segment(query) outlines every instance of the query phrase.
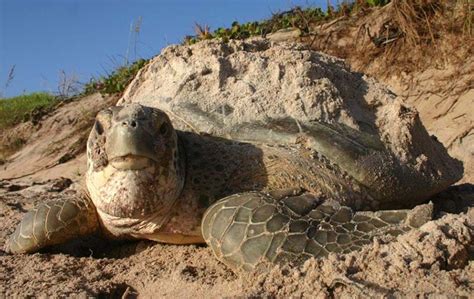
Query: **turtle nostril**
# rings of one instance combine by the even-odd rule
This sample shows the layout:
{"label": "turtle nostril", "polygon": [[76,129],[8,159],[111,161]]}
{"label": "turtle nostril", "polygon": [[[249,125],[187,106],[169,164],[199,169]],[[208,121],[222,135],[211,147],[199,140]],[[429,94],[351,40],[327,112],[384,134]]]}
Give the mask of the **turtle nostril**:
{"label": "turtle nostril", "polygon": [[137,122],[134,120],[130,120],[132,121],[124,121],[122,122],[122,126],[134,128],[138,127],[137,126]]}

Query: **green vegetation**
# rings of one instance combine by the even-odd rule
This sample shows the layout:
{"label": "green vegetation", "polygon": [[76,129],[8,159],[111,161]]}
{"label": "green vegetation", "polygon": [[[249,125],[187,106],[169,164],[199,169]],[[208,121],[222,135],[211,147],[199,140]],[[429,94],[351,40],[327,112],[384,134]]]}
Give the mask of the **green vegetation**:
{"label": "green vegetation", "polygon": [[254,36],[263,36],[267,34],[275,32],[282,29],[293,28],[299,28],[304,35],[310,33],[310,27],[315,24],[331,20],[344,15],[348,15],[361,9],[373,6],[383,6],[389,3],[391,0],[358,0],[354,1],[344,1],[335,8],[329,5],[326,13],[320,8],[311,7],[305,8],[296,7],[288,11],[276,14],[269,19],[257,22],[250,22],[241,24],[235,20],[229,28],[218,28],[212,32],[208,26],[203,26],[196,24],[195,28],[196,36],[186,36],[183,42],[185,44],[190,45],[200,41],[218,38],[226,42],[232,39],[245,39]]}
{"label": "green vegetation", "polygon": [[135,62],[131,64],[124,66],[118,68],[111,73],[106,76],[102,76],[98,78],[92,78],[89,83],[86,83],[84,87],[84,94],[91,94],[95,92],[100,92],[104,94],[110,94],[123,92],[127,86],[135,76],[140,69],[149,61],[144,59],[140,59]]}
{"label": "green vegetation", "polygon": [[367,0],[365,1],[368,5],[373,6],[382,6],[387,4],[391,1],[389,0]]}
{"label": "green vegetation", "polygon": [[[51,111],[58,102],[65,98],[60,96],[55,96],[51,94],[42,92],[26,94],[20,96],[9,98],[0,98],[0,130],[2,130],[22,122],[30,120],[35,121],[40,116]],[[85,84],[82,95],[86,95],[98,92],[110,94],[123,92],[126,87],[138,72],[147,62],[147,60],[141,59],[133,63],[126,66],[119,67],[108,75],[99,77],[98,79],[91,79],[89,83]]]}
{"label": "green vegetation", "polygon": [[10,98],[0,99],[0,129],[5,129],[21,122],[29,120],[39,111],[47,111],[52,108],[57,102],[56,96],[46,93],[32,93]]}
{"label": "green vegetation", "polygon": [[[53,109],[58,102],[58,98],[48,93],[41,92],[37,93],[32,93],[10,98],[0,98],[0,131],[7,129],[19,123],[30,120],[35,121],[40,117]],[[5,164],[6,158],[22,147],[27,142],[22,138],[14,135],[9,139],[4,137],[0,146],[0,165]]]}
{"label": "green vegetation", "polygon": [[219,28],[211,33],[208,26],[201,26],[197,23],[195,28],[196,36],[186,36],[184,42],[186,44],[193,44],[201,40],[219,38],[226,42],[231,39],[243,39],[255,36],[259,36],[271,33],[283,29],[293,27],[299,28],[304,32],[309,32],[309,21],[319,21],[323,20],[328,16],[319,8],[312,8],[302,9],[298,7],[287,12],[276,14],[270,19],[258,22],[250,22],[242,24],[236,21],[232,23],[231,28]]}

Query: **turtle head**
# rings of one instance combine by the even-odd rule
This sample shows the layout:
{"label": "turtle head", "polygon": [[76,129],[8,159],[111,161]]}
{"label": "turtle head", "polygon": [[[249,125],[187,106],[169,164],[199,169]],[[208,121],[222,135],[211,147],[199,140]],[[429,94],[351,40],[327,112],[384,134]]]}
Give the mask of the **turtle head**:
{"label": "turtle head", "polygon": [[114,107],[101,111],[97,116],[92,135],[99,135],[103,134],[105,137],[104,152],[107,156],[108,163],[117,170],[138,170],[143,169],[155,163],[166,167],[167,162],[173,159],[172,154],[176,146],[176,134],[167,115],[160,110],[138,105],[133,105],[125,107]]}
{"label": "turtle head", "polygon": [[177,135],[167,115],[161,110],[136,104],[125,106],[118,106],[99,111],[94,125],[90,133],[87,145],[88,170],[86,181],[91,197],[99,212],[121,218],[144,219],[161,214],[168,215],[173,204],[182,190],[184,179],[184,159],[180,159]]}

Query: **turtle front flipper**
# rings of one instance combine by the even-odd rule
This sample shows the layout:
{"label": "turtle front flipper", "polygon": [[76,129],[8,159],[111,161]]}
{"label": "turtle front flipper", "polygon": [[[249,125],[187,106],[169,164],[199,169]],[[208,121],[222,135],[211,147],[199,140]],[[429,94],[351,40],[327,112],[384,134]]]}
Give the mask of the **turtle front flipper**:
{"label": "turtle front flipper", "polygon": [[285,196],[289,193],[281,192],[264,193],[260,192],[250,192],[229,196],[219,201],[210,207],[204,216],[202,224],[203,237],[210,246],[219,260],[234,269],[252,270],[261,263],[279,264],[286,263],[300,263],[309,258],[327,256],[330,252],[345,253],[359,249],[364,245],[371,243],[373,238],[400,234],[413,228],[417,228],[432,218],[432,204],[422,205],[410,210],[391,210],[372,212],[354,212],[351,208],[343,206],[332,200],[322,201],[310,194],[301,194]]}
{"label": "turtle front flipper", "polygon": [[95,208],[87,197],[81,196],[77,198],[53,201],[41,204],[36,207],[27,213],[7,241],[5,245],[5,251],[11,253],[31,253],[45,247],[62,243],[80,236],[90,234],[97,230],[99,224]]}

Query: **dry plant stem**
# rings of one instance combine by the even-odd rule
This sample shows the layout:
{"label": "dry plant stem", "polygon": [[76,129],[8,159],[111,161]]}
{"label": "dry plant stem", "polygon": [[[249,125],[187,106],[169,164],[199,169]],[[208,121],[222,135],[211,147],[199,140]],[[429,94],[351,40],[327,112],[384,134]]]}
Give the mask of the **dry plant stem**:
{"label": "dry plant stem", "polygon": [[2,93],[0,90],[0,98],[5,94],[9,86],[13,80],[15,75],[15,69],[16,65],[12,65],[8,73],[7,79],[4,86],[3,91]]}

